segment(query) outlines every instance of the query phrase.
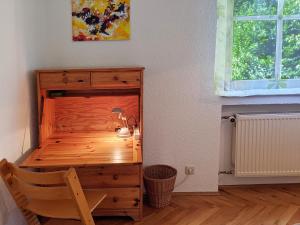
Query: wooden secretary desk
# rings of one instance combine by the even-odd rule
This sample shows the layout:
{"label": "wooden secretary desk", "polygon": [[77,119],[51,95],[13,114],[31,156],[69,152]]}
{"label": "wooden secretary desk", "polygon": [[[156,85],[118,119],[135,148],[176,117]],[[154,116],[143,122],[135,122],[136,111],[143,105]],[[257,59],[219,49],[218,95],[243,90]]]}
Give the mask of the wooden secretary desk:
{"label": "wooden secretary desk", "polygon": [[[103,68],[101,69],[47,70],[37,70],[38,107],[39,119],[39,146],[22,162],[21,167],[39,169],[43,171],[52,171],[63,170],[70,167],[75,168],[84,189],[100,189],[108,195],[100,206],[93,212],[97,216],[129,216],[136,220],[140,220],[142,216],[143,203],[142,172],[143,102],[143,74],[144,68]],[[123,117],[125,114],[130,132],[139,131],[140,136],[135,135],[125,138],[118,137],[116,132],[118,128],[122,127],[122,120],[113,112],[114,108],[122,109]]]}

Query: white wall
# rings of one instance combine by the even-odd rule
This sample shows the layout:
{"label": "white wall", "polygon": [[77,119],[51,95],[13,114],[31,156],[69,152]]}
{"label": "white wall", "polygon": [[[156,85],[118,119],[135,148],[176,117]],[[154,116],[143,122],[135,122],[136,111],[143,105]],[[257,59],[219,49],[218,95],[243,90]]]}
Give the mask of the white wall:
{"label": "white wall", "polygon": [[[0,87],[0,94],[1,98],[0,105],[0,159],[5,158],[11,161],[17,160],[20,156],[34,145],[34,120],[34,96],[32,92],[33,88],[33,78],[31,70],[35,68],[38,60],[35,26],[37,25],[36,20],[37,13],[34,8],[39,4],[33,0],[1,0],[0,24],[1,28],[0,43],[0,74],[1,78]],[[0,184],[0,224],[24,224],[23,218],[17,209],[1,179]]]}
{"label": "white wall", "polygon": [[[20,155],[25,129],[30,127],[28,111],[32,115],[28,101],[29,97],[28,70],[42,68],[121,66],[145,66],[145,150],[144,154],[145,164],[164,163],[170,164],[177,168],[179,173],[178,183],[184,179],[184,165],[196,165],[196,174],[188,179],[175,190],[180,191],[216,191],[218,184],[221,120],[222,105],[247,104],[274,104],[299,103],[299,97],[281,97],[219,98],[214,95],[213,81],[216,21],[216,1],[210,0],[192,0],[188,1],[176,0],[131,0],[132,19],[132,37],[130,41],[114,42],[72,42],[71,31],[71,5],[69,0],[5,0],[1,7],[5,8],[0,16],[2,30],[6,35],[1,35],[0,73],[6,82],[1,82],[1,121],[0,134],[1,156],[14,160]],[[34,129],[26,129],[26,149],[32,145],[28,134],[29,130],[35,135]],[[9,25],[5,23],[8,17],[11,21]]]}

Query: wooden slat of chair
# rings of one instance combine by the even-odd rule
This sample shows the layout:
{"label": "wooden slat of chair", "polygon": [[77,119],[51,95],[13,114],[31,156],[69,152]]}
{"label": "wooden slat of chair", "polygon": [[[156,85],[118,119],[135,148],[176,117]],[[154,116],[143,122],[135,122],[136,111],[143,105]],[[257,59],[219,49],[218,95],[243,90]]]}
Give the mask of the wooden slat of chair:
{"label": "wooden slat of chair", "polygon": [[[32,218],[32,212],[38,215],[54,218],[67,219],[80,219],[83,225],[95,225],[91,213],[106,196],[107,195],[96,190],[86,190],[84,194],[82,189],[75,170],[72,168],[65,172],[58,172],[46,173],[45,177],[41,176],[45,173],[37,173],[25,171],[3,160],[0,165],[1,176],[5,177],[6,182],[15,199],[18,199],[18,205],[22,210],[27,220],[30,225],[40,225],[40,223],[34,223],[38,221],[36,216]],[[55,184],[61,185],[63,178],[65,186],[52,187]],[[40,185],[51,185],[50,187],[38,186],[32,184],[36,183]],[[48,178],[48,181],[43,180]]]}
{"label": "wooden slat of chair", "polygon": [[[74,203],[74,202],[73,198],[72,200],[32,200],[26,205],[26,209],[27,209],[36,213],[39,215],[52,218],[69,219],[81,219],[80,215],[79,215],[77,207]],[[89,212],[91,213],[105,197],[106,195],[99,191],[95,190],[85,190],[84,193],[88,206]]]}
{"label": "wooden slat of chair", "polygon": [[11,179],[11,187],[20,190],[26,197],[30,199],[47,200],[57,200],[68,199],[72,199],[72,197],[69,189],[67,186],[51,187],[42,187],[33,185],[26,183],[22,180],[19,178],[15,176],[14,175]]}
{"label": "wooden slat of chair", "polygon": [[15,176],[20,178],[27,183],[39,185],[65,185],[65,182],[64,178],[66,171],[48,172],[42,172],[44,173],[37,172],[27,171],[18,167],[11,163],[7,163],[10,169]]}
{"label": "wooden slat of chair", "polygon": [[81,218],[78,211],[77,207],[73,200],[48,200],[50,201],[44,200],[32,200],[26,205],[26,209],[31,211],[37,214],[38,215],[51,218],[66,219],[75,219],[80,220]]}
{"label": "wooden slat of chair", "polygon": [[11,194],[17,205],[20,209],[26,220],[28,224],[29,225],[41,225],[36,214],[30,211],[23,208],[21,207],[28,202],[27,201],[26,197],[23,194],[16,190],[13,190],[10,185],[9,180],[9,174],[11,173],[9,164],[6,159],[2,159],[0,163],[0,175],[2,178],[8,190]]}

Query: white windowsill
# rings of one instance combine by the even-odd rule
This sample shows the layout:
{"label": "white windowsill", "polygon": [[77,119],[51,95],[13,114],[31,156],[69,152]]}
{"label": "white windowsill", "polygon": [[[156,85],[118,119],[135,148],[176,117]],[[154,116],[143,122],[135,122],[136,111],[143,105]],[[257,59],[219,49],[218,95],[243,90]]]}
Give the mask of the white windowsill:
{"label": "white windowsill", "polygon": [[258,96],[286,96],[284,95],[291,96],[300,95],[300,88],[294,88],[290,89],[272,89],[268,90],[264,89],[243,90],[238,90],[240,91],[235,90],[227,91],[222,91],[218,93],[219,96],[224,97],[239,97]]}
{"label": "white windowsill", "polygon": [[232,92],[226,91],[228,92],[223,92],[222,95],[218,92],[219,99],[219,103],[224,106],[237,105],[296,105],[294,104],[300,105],[300,93],[298,94],[288,94],[284,93],[278,94],[271,94],[263,93],[259,95],[257,93],[255,94],[250,95],[250,93],[241,93],[236,91]]}
{"label": "white windowsill", "polygon": [[[241,80],[227,81],[228,86],[223,90],[218,90],[218,95],[224,97],[235,97],[258,96],[268,96],[291,95],[300,95],[300,79],[291,79],[289,80],[282,80],[278,81],[274,80]],[[280,89],[280,85],[285,86]]]}

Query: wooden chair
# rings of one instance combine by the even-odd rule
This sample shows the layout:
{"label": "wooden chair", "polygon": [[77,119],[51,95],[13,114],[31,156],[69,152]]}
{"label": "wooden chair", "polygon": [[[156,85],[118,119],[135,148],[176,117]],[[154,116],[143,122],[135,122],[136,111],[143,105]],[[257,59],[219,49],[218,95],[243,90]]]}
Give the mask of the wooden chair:
{"label": "wooden chair", "polygon": [[[37,215],[50,218],[65,219],[65,221],[49,220],[46,224],[51,224],[52,225],[57,221],[57,224],[72,224],[95,225],[93,218],[91,213],[106,196],[107,195],[97,190],[87,190],[83,191],[74,168],[69,169],[68,171],[52,172],[31,172],[21,169],[13,164],[8,162],[5,159],[0,162],[0,173],[6,185],[25,217],[29,225],[40,225]],[[72,221],[68,223],[67,219]]]}

